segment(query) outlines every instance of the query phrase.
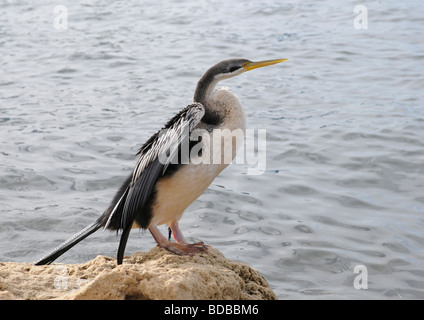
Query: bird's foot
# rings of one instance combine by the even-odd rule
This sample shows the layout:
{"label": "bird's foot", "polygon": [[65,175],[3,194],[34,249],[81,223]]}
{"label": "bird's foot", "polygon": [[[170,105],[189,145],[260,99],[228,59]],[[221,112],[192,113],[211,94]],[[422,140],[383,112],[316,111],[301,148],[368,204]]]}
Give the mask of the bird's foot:
{"label": "bird's foot", "polygon": [[202,252],[206,250],[208,246],[204,245],[203,242],[199,242],[191,244],[187,243],[181,231],[178,226],[178,222],[174,221],[170,226],[171,229],[177,243],[170,242],[169,240],[162,235],[155,225],[150,226],[149,230],[154,238],[159,247],[164,248],[173,253],[181,256],[186,255],[192,256],[198,253]]}
{"label": "bird's foot", "polygon": [[167,241],[166,243],[162,243],[157,245],[159,246],[166,249],[171,252],[178,255],[185,256],[185,255],[192,256],[198,253],[206,251],[208,246],[203,244],[203,242],[199,242],[191,244],[187,243],[175,243]]}

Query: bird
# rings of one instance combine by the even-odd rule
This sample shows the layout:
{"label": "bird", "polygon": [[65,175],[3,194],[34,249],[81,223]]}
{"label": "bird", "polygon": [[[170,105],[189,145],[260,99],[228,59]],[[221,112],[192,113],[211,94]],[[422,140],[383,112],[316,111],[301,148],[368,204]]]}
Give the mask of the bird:
{"label": "bird", "polygon": [[[188,243],[179,227],[178,223],[187,207],[199,197],[209,186],[218,174],[228,166],[229,161],[212,161],[213,155],[209,150],[218,130],[231,132],[238,129],[245,133],[246,121],[243,109],[237,97],[226,87],[216,88],[218,82],[237,76],[247,71],[283,62],[289,59],[266,60],[255,62],[242,58],[222,60],[209,68],[197,83],[192,103],[173,116],[162,129],[153,134],[142,146],[137,153],[137,160],[133,170],[118,190],[110,204],[100,217],[37,261],[34,265],[43,265],[51,263],[78,243],[101,228],[121,232],[117,256],[117,265],[122,264],[126,245],[131,229],[135,228],[148,229],[159,247],[164,248],[175,254],[192,256],[206,250],[208,246],[202,242]],[[162,234],[157,226],[167,225],[175,240],[173,243]],[[230,145],[230,154],[233,160],[239,146]],[[196,131],[196,137],[192,137]]]}

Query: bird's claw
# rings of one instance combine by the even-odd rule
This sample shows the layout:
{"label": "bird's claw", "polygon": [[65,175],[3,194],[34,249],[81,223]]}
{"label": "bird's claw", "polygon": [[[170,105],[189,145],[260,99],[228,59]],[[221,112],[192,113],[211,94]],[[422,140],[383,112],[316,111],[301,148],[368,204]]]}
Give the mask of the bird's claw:
{"label": "bird's claw", "polygon": [[192,256],[196,254],[201,252],[206,251],[208,246],[204,245],[203,242],[199,242],[191,244],[187,243],[181,243],[179,244],[177,243],[168,242],[164,244],[157,244],[161,247],[164,248],[173,253],[182,256]]}

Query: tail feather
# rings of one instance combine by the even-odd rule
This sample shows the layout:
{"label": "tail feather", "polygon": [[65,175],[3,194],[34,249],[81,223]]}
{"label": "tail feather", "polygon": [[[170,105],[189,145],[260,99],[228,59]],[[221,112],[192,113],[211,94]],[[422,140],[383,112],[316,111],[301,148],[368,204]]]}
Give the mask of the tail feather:
{"label": "tail feather", "polygon": [[124,253],[127,242],[131,229],[131,225],[126,227],[125,227],[121,236],[117,256],[117,263],[118,265],[122,264],[124,255]]}
{"label": "tail feather", "polygon": [[70,249],[75,245],[102,227],[102,224],[99,219],[86,227],[79,232],[74,235],[63,243],[57,247],[48,254],[35,263],[35,265],[43,265],[52,263],[56,259]]}

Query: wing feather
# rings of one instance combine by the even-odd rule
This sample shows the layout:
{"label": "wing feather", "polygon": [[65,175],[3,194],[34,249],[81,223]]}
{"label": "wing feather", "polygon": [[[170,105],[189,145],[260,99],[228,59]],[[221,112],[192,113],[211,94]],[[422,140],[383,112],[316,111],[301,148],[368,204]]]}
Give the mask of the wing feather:
{"label": "wing feather", "polygon": [[[108,220],[106,227],[111,220],[118,215],[120,216],[120,229],[124,230],[120,243],[118,256],[122,259],[123,254],[130,229],[137,215],[147,214],[143,210],[150,198],[157,180],[165,173],[168,166],[178,155],[178,151],[182,143],[199,123],[204,115],[205,111],[203,106],[199,103],[194,103],[185,108],[168,122],[163,129],[151,137],[143,146],[138,153],[139,158],[133,171],[131,181],[122,196],[117,202]],[[137,220],[146,222],[140,227],[147,228],[151,217],[143,217]]]}
{"label": "wing feather", "polygon": [[204,106],[199,103],[195,103],[188,106],[170,120],[164,128],[160,131],[141,148],[139,152],[139,158],[133,172],[133,176],[131,181],[123,210],[121,229],[133,222],[136,214],[140,212],[148,199],[158,178],[165,173],[168,166],[172,161],[176,155],[181,144],[188,136],[200,121],[205,113]]}

